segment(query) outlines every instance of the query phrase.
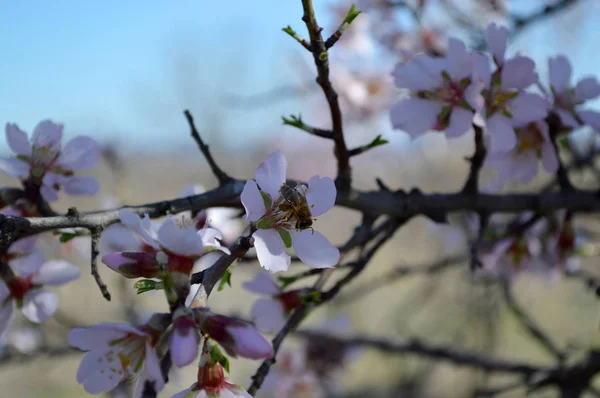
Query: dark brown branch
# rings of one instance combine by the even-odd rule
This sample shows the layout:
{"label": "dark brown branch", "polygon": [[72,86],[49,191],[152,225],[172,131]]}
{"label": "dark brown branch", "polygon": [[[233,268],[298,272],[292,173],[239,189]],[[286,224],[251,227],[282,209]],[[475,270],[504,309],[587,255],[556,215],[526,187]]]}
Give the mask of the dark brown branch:
{"label": "dark brown branch", "polygon": [[475,150],[473,156],[468,159],[471,164],[469,174],[462,191],[463,193],[477,194],[479,190],[479,175],[487,153],[484,143],[483,135],[483,131],[481,127],[473,125],[474,131]]}
{"label": "dark brown branch", "polygon": [[519,322],[528,332],[534,340],[538,342],[541,346],[561,363],[566,359],[565,355],[552,341],[535,321],[534,319],[529,316],[516,300],[508,283],[504,283],[502,287],[505,301],[509,309],[515,316]]}
{"label": "dark brown branch", "polygon": [[97,258],[99,254],[99,243],[102,231],[102,227],[97,227],[90,229],[91,235],[91,272],[103,296],[107,301],[111,301],[111,296],[106,285],[99,274],[97,264]]}
{"label": "dark brown branch", "polygon": [[321,88],[329,105],[335,145],[335,153],[338,165],[338,175],[336,179],[336,184],[342,192],[349,192],[351,185],[351,169],[349,160],[349,156],[344,137],[341,112],[337,94],[332,85],[329,76],[329,66],[327,49],[323,40],[321,33],[321,29],[317,22],[312,4],[312,0],[302,0],[303,7],[304,11],[303,20],[306,24],[309,34],[314,61],[318,72],[317,82]]}
{"label": "dark brown branch", "polygon": [[233,179],[224,172],[216,163],[209,150],[209,146],[204,143],[197,130],[192,116],[188,109],[183,112],[190,126],[191,134],[208,163],[213,173],[218,180],[221,185],[233,180]]}

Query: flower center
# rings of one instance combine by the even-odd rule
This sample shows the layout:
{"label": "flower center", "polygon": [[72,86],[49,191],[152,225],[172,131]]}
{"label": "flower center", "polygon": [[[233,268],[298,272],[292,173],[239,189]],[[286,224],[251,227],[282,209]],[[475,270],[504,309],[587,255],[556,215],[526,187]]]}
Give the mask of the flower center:
{"label": "flower center", "polygon": [[284,308],[285,312],[289,314],[291,312],[297,308],[301,303],[300,295],[298,291],[291,291],[289,292],[285,292],[278,295],[277,298],[280,301]]}
{"label": "flower center", "polygon": [[535,123],[531,123],[526,127],[517,131],[518,139],[518,151],[523,152],[532,150],[535,151],[540,150],[545,142],[545,139],[541,132]]}
{"label": "flower center", "polygon": [[[109,372],[113,373],[119,377],[131,381],[135,380],[138,376],[144,362],[146,351],[146,344],[148,337],[132,333],[128,333],[125,337],[111,342],[110,344],[113,348],[107,351],[104,356]],[[120,366],[115,368],[112,364],[118,361]],[[101,362],[102,358],[98,360]]]}
{"label": "flower center", "polygon": [[10,292],[10,296],[18,300],[23,298],[28,291],[32,288],[34,284],[32,280],[32,276],[25,278],[20,277],[16,277],[6,283]]}
{"label": "flower center", "polygon": [[168,267],[169,271],[174,272],[179,272],[189,276],[193,268],[195,262],[198,258],[198,256],[189,257],[185,256],[178,255],[171,252],[165,251],[168,257]]}
{"label": "flower center", "polygon": [[192,390],[204,390],[208,393],[212,393],[214,394],[220,392],[227,385],[222,365],[219,363],[213,364],[210,359],[204,366],[198,369],[197,382],[195,386]]}

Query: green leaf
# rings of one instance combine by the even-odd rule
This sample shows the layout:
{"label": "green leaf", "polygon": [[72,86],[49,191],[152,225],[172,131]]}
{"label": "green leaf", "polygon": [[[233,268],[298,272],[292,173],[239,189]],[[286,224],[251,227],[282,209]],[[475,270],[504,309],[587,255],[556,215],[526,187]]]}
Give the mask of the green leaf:
{"label": "green leaf", "polygon": [[352,4],[352,5],[345,18],[344,22],[348,24],[351,24],[356,17],[362,13],[362,12],[357,10],[355,4]]}
{"label": "green leaf", "polygon": [[283,242],[286,248],[291,248],[292,246],[292,239],[291,235],[289,231],[282,229],[280,229],[277,231]]}
{"label": "green leaf", "polygon": [[380,134],[369,144],[369,148],[374,148],[378,146],[384,145],[388,143],[389,143],[389,141],[385,139],[383,139],[381,134]]}
{"label": "green leaf", "polygon": [[565,136],[560,137],[557,141],[558,146],[562,149],[569,150],[571,149],[571,143],[569,137],[565,135]]}
{"label": "green leaf", "polygon": [[265,205],[265,209],[270,209],[272,205],[272,199],[268,194],[263,191],[260,191],[262,197]]}
{"label": "green leaf", "polygon": [[293,283],[297,280],[297,278],[293,276],[278,276],[278,279],[281,284],[280,288],[283,290],[284,289],[288,286]]}
{"label": "green leaf", "polygon": [[162,289],[162,283],[149,279],[138,280],[134,285],[134,288],[137,289],[137,294],[141,294],[149,291]]}
{"label": "green leaf", "polygon": [[283,31],[289,35],[293,37],[296,35],[296,32],[292,29],[290,25],[289,25],[286,27],[282,28],[282,32]]}
{"label": "green leaf", "polygon": [[225,285],[228,285],[230,287],[232,286],[231,282],[232,272],[231,273],[230,269],[227,269],[225,273],[220,280],[219,286],[218,287],[218,291],[222,291],[225,287]]}
{"label": "green leaf", "polygon": [[318,291],[314,291],[305,295],[300,298],[301,302],[306,305],[310,304],[317,303],[320,301],[321,297],[321,293]]}
{"label": "green leaf", "polygon": [[61,233],[59,239],[60,243],[65,243],[77,237],[79,235],[76,233],[69,232],[65,233]]}
{"label": "green leaf", "polygon": [[214,344],[211,348],[210,351],[210,355],[212,360],[214,364],[218,363],[222,365],[225,370],[229,373],[230,371],[230,367],[228,358],[224,355],[218,345]]}
{"label": "green leaf", "polygon": [[294,115],[290,115],[289,119],[283,116],[282,115],[282,120],[284,125],[288,125],[302,129],[304,128],[304,124],[302,120],[300,113],[297,117]]}

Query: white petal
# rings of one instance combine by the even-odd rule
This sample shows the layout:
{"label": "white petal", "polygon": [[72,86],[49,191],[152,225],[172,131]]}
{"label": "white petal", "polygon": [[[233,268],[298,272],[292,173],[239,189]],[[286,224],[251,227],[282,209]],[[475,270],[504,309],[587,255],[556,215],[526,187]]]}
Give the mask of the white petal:
{"label": "white petal", "polygon": [[325,236],[317,231],[305,230],[297,232],[292,231],[292,243],[296,253],[302,262],[314,268],[325,268],[335,266],[339,260],[340,256],[339,250],[330,243]]}
{"label": "white petal", "polygon": [[498,65],[502,65],[504,60],[508,38],[508,29],[503,26],[499,26],[494,23],[488,25],[486,32],[486,38],[489,49],[493,56],[494,60]]}
{"label": "white petal", "polygon": [[438,115],[442,109],[442,105],[435,101],[416,98],[409,98],[398,103],[391,108],[391,119],[392,125],[395,129],[399,129],[404,131],[413,137],[420,135],[431,129],[436,125]]}
{"label": "white petal", "polygon": [[32,152],[28,137],[26,133],[20,130],[16,124],[11,124],[7,123],[5,129],[7,142],[11,150],[15,153],[19,155],[31,156],[31,152]]}
{"label": "white petal", "polygon": [[466,133],[471,129],[472,122],[474,114],[472,111],[464,109],[459,107],[455,107],[452,111],[450,117],[449,125],[445,130],[446,136],[449,138],[455,138],[461,136]]}
{"label": "white petal", "polygon": [[444,60],[435,58],[425,55],[419,55],[406,62],[397,65],[392,73],[397,87],[409,89],[413,91],[417,91],[432,90],[439,87],[444,83],[441,74],[444,68]]}
{"label": "white petal", "polygon": [[580,102],[589,100],[600,96],[600,84],[596,78],[590,77],[581,80],[576,84],[574,98],[576,102]]}
{"label": "white petal", "polygon": [[96,179],[92,177],[84,176],[75,176],[68,179],[65,185],[65,192],[70,195],[93,195],[97,193],[99,189],[99,185]]}
{"label": "white petal", "polygon": [[78,136],[68,142],[61,151],[58,159],[57,164],[69,170],[78,171],[85,170],[93,167],[98,161],[100,157],[100,150],[96,142],[92,138],[84,136]]}
{"label": "white petal", "polygon": [[258,230],[253,235],[255,241],[254,245],[260,265],[272,273],[283,271],[286,271],[289,267],[292,258],[289,255],[285,254],[283,244],[277,232],[273,230]]}
{"label": "white petal", "polygon": [[135,213],[129,210],[125,209],[121,209],[119,212],[120,219],[123,224],[132,231],[141,236],[144,241],[155,249],[160,249],[160,245],[156,242],[155,235],[152,230],[152,225],[149,218],[147,214],[145,215],[143,220]]}
{"label": "white petal", "polygon": [[275,295],[280,293],[280,289],[273,280],[268,273],[260,271],[262,272],[257,273],[254,279],[251,281],[244,282],[242,285],[245,289],[255,293],[267,295]]}
{"label": "white petal", "polygon": [[287,321],[282,304],[278,300],[268,299],[259,299],[254,304],[251,311],[252,316],[257,329],[266,332],[277,332],[283,328]]}
{"label": "white petal", "polygon": [[28,176],[30,171],[30,165],[23,161],[16,158],[0,158],[0,170],[7,174],[9,176],[13,178],[24,178]]}
{"label": "white petal", "polygon": [[571,66],[567,58],[562,55],[560,55],[553,58],[549,58],[548,62],[549,70],[549,78],[551,86],[557,94],[564,92],[570,88],[570,84],[572,72]]}
{"label": "white petal", "polygon": [[63,130],[64,125],[54,123],[49,120],[40,121],[35,128],[32,135],[32,142],[34,147],[44,147],[49,148],[53,152],[58,152],[60,149]]}
{"label": "white petal", "polygon": [[559,163],[558,165],[558,160],[556,152],[551,142],[546,142],[542,147],[542,163],[544,168],[546,172],[551,173],[555,173],[558,169]]}
{"label": "white petal", "polygon": [[26,254],[34,250],[38,239],[39,235],[33,235],[28,237],[20,239],[11,244],[8,250],[8,253],[15,254]]}
{"label": "white petal", "polygon": [[36,250],[31,253],[27,255],[17,258],[9,262],[10,266],[12,267],[14,272],[19,276],[24,277],[28,277],[37,272],[41,268],[45,261],[43,254],[38,250]]}
{"label": "white petal", "polygon": [[33,280],[34,283],[43,285],[58,286],[79,278],[80,274],[80,269],[76,266],[64,260],[50,260],[45,262],[39,271],[34,275]]}
{"label": "white petal", "polygon": [[70,331],[67,337],[68,344],[81,350],[87,351],[100,349],[108,347],[110,342],[122,338],[126,334],[123,330],[105,328],[107,327],[100,328],[101,325],[94,325],[97,327],[75,328]]}
{"label": "white petal", "polygon": [[582,121],[590,126],[597,131],[600,131],[600,113],[596,111],[586,110],[581,110],[583,111],[578,111],[578,114]]}
{"label": "white petal", "polygon": [[466,77],[470,76],[472,72],[472,59],[466,48],[464,43],[460,40],[455,38],[449,38],[447,54],[445,59],[446,63],[445,68],[451,78],[455,81],[459,81]]}
{"label": "white petal", "polygon": [[[180,391],[172,396],[171,398],[189,398],[188,395],[188,394],[192,392],[192,388],[195,387],[196,383],[194,383],[190,388]],[[200,398],[195,395],[191,395],[195,398]]]}
{"label": "white petal", "polygon": [[53,202],[58,200],[59,198],[57,191],[51,186],[46,185],[42,185],[40,189],[40,192],[43,199],[48,202]]}
{"label": "white petal", "polygon": [[[5,301],[4,298],[0,303],[0,337],[2,337],[6,331],[10,322],[12,315],[14,306],[12,300]],[[4,284],[0,282],[0,285],[4,285]]]}
{"label": "white petal", "polygon": [[286,181],[287,161],[282,151],[275,151],[268,156],[257,168],[255,174],[255,179],[262,191],[263,191],[270,195],[273,199],[277,197],[280,187]]}
{"label": "white petal", "polygon": [[511,112],[514,126],[521,125],[543,119],[546,117],[549,109],[549,103],[542,97],[533,93],[520,93],[511,103]]}
{"label": "white petal", "polygon": [[198,353],[199,337],[197,331],[190,328],[185,331],[188,333],[183,333],[178,328],[174,328],[172,333],[171,342],[169,346],[172,360],[176,367],[182,367],[188,365],[197,357]]}
{"label": "white petal", "polygon": [[160,363],[156,354],[156,353],[148,343],[146,345],[146,354],[142,372],[141,373],[134,392],[134,398],[141,398],[147,381],[153,382],[154,390],[159,392],[163,389],[165,384],[160,367]]}
{"label": "white petal", "polygon": [[205,246],[209,246],[217,248],[230,255],[229,249],[225,247],[222,247],[219,241],[223,239],[221,232],[214,228],[206,227],[196,232],[199,237],[204,247]]}
{"label": "white petal", "polygon": [[312,176],[308,182],[308,189],[306,193],[306,198],[309,205],[312,216],[317,217],[327,212],[334,206],[337,194],[337,192],[334,181],[331,178],[327,177],[320,178],[319,176]]}
{"label": "white petal", "polygon": [[123,379],[121,376],[107,369],[101,369],[91,374],[83,381],[84,390],[90,394],[99,394],[103,392],[107,392],[115,388]]}
{"label": "white petal", "polygon": [[535,71],[535,62],[530,58],[523,56],[515,56],[507,61],[503,67],[501,73],[501,88],[504,90],[513,88],[520,89],[524,89],[537,82],[539,77]]}
{"label": "white petal", "polygon": [[507,152],[514,148],[517,142],[516,136],[510,120],[504,116],[499,114],[496,114],[486,121],[486,129],[490,135],[491,139],[492,139],[491,152]]}
{"label": "white petal", "polygon": [[199,255],[203,253],[204,249],[202,242],[201,236],[199,236],[195,228],[187,228],[183,229],[178,226],[172,217],[166,217],[158,232],[158,240],[161,246],[176,254],[187,256]]}
{"label": "white petal", "polygon": [[105,253],[125,251],[140,251],[141,247],[141,243],[140,241],[133,232],[124,226],[119,224],[113,224],[105,229],[101,237],[100,246],[100,252]]}
{"label": "white petal", "polygon": [[42,289],[37,289],[29,292],[25,295],[22,309],[22,313],[31,321],[37,323],[41,323],[48,319],[51,315],[52,316],[58,307],[58,297],[52,292]]}
{"label": "white petal", "polygon": [[492,75],[490,63],[488,56],[482,53],[475,52],[472,54],[473,68],[473,78],[476,82],[480,82],[484,86],[480,88],[488,87],[491,82],[491,75]]}
{"label": "white petal", "polygon": [[517,161],[513,167],[514,172],[512,178],[524,184],[530,182],[538,174],[539,168],[537,154],[529,152],[525,152],[513,160]]}
{"label": "white petal", "polygon": [[89,377],[98,371],[106,366],[104,356],[109,349],[107,345],[103,350],[97,350],[91,351],[85,354],[81,361],[76,374],[76,379],[78,383],[82,383]]}
{"label": "white petal", "polygon": [[254,222],[258,221],[266,212],[264,201],[261,195],[256,182],[249,179],[246,183],[244,187],[243,191],[241,195],[241,201],[244,207],[246,212],[245,219],[249,221]]}

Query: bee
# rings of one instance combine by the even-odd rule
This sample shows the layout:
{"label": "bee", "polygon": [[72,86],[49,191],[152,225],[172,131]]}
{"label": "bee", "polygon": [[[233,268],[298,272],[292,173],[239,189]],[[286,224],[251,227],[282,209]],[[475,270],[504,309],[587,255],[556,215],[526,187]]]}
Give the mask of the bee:
{"label": "bee", "polygon": [[287,218],[288,221],[295,217],[296,221],[295,228],[298,230],[302,230],[310,228],[312,229],[312,225],[313,221],[309,206],[304,192],[297,186],[291,186],[284,183],[280,189],[280,193],[285,202],[279,205],[280,210],[288,213]]}

